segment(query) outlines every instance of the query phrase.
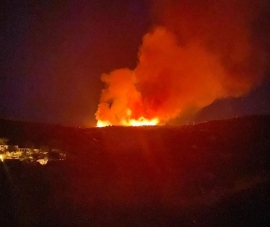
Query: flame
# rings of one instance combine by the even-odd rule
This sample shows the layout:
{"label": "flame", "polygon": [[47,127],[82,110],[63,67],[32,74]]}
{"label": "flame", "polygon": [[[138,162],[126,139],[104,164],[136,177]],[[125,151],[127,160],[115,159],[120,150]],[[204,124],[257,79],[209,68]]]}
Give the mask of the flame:
{"label": "flame", "polygon": [[98,120],[96,127],[102,127],[111,126],[112,124],[108,121],[106,121]]}
{"label": "flame", "polygon": [[[159,119],[157,118],[149,119],[149,120],[143,117],[141,117],[136,120],[137,119],[122,120],[121,123],[122,126],[154,126],[159,124]],[[101,127],[112,126],[113,124],[111,122],[107,121],[98,120],[97,125],[97,127]]]}
{"label": "flame", "polygon": [[149,120],[143,117],[141,117],[136,120],[137,119],[131,119],[128,121],[124,120],[120,123],[122,123],[122,125],[127,126],[153,126],[158,124],[159,123],[159,119],[157,118],[149,119]]}
{"label": "flame", "polygon": [[[127,109],[126,112],[126,116],[120,121],[120,125],[125,126],[154,126],[159,124],[159,120],[157,117],[150,119],[148,119],[142,116],[137,119],[132,118],[132,111],[129,109]],[[114,124],[109,121],[106,121],[98,120],[97,125],[97,127],[104,127],[114,125]]]}

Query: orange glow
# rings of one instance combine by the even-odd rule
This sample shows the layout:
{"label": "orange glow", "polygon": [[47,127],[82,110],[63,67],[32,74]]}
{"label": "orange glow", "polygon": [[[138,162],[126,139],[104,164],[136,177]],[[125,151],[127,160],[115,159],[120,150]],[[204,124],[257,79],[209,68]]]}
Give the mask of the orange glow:
{"label": "orange glow", "polygon": [[[159,124],[159,120],[156,116],[156,118],[148,119],[142,116],[137,119],[135,119],[131,118],[132,114],[132,111],[129,109],[127,109],[126,114],[126,116],[121,120],[119,125],[124,126],[152,126],[157,125]],[[109,121],[106,121],[98,120],[97,125],[97,127],[104,127],[114,125],[114,124]]]}
{"label": "orange glow", "polygon": [[[222,1],[211,1],[209,5],[202,7],[201,1],[196,1],[190,5],[188,0],[180,1],[157,1],[159,5],[157,9],[162,11],[161,19],[163,26],[155,26],[151,31],[144,35],[138,54],[138,65],[133,69],[123,68],[114,70],[107,74],[102,74],[101,79],[105,86],[102,90],[97,111],[95,115],[99,125],[120,125],[133,126],[164,124],[177,117],[180,122],[186,118],[192,117],[196,112],[218,100],[242,96],[255,86],[261,83],[264,72],[266,60],[257,48],[257,44],[252,42],[250,36],[254,31],[249,30],[252,24],[249,24],[256,15],[250,15],[252,3],[249,8],[243,3],[236,0]],[[161,2],[169,5],[164,8]],[[243,18],[247,18],[246,22]]]}
{"label": "orange glow", "polygon": [[[157,118],[149,119],[149,120],[143,117],[141,117],[136,120],[137,119],[122,120],[121,122],[121,126],[151,126],[158,125],[159,121],[159,119]],[[114,125],[108,121],[104,121],[98,120],[97,125],[97,127],[104,127]]]}
{"label": "orange glow", "polygon": [[127,121],[125,120],[121,121],[122,125],[127,126],[153,126],[158,124],[159,122],[158,118],[154,118],[149,120],[143,117],[141,117],[136,120],[137,119],[131,119]]}
{"label": "orange glow", "polygon": [[108,121],[104,121],[98,120],[96,127],[102,127],[111,126],[112,124]]}

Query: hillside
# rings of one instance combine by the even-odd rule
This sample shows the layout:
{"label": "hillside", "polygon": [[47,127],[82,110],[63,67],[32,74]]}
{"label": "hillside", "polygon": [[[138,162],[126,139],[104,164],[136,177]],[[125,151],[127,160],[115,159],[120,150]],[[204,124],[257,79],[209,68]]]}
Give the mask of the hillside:
{"label": "hillside", "polygon": [[177,127],[125,127],[87,128],[68,127],[35,123],[0,120],[0,137],[9,138],[12,143],[24,144],[29,140],[37,146],[44,144],[57,144],[67,151],[67,161],[49,163],[45,166],[29,165],[14,161],[1,162],[0,182],[1,188],[0,222],[8,225],[23,226],[168,226],[259,226],[264,226],[269,220],[268,209],[270,205],[270,164],[270,116],[252,116]]}

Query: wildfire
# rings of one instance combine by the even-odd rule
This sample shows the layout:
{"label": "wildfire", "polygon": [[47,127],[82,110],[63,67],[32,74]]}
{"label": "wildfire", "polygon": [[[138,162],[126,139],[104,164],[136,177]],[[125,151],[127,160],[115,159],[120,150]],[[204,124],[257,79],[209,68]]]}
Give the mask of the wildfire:
{"label": "wildfire", "polygon": [[102,127],[111,126],[112,124],[108,121],[104,121],[98,120],[96,127]]}
{"label": "wildfire", "polygon": [[[238,98],[246,93],[255,86],[261,83],[264,74],[266,61],[264,50],[258,49],[257,42],[253,43],[252,35],[255,35],[252,24],[256,21],[259,11],[263,9],[263,4],[257,3],[253,5],[252,1],[212,1],[203,8],[200,1],[193,0],[193,4],[188,4],[189,0],[177,1],[166,1],[160,0],[155,11],[161,11],[162,26],[156,26],[143,36],[141,45],[139,49],[137,65],[133,69],[121,68],[101,75],[101,79],[105,86],[102,90],[96,114],[97,126],[101,127],[111,125],[136,126],[164,124],[177,117],[180,123],[183,119],[190,117],[203,108],[211,104],[216,100],[231,98]],[[254,15],[250,9],[254,9]]]}
{"label": "wildfire", "polygon": [[[120,125],[123,126],[152,126],[157,125],[159,124],[159,120],[156,116],[156,118],[148,119],[142,116],[137,119],[135,119],[131,118],[132,112],[129,108],[126,112],[126,117],[120,121]],[[106,121],[98,120],[97,125],[97,127],[104,127],[114,125],[114,124],[109,121]]]}
{"label": "wildfire", "polygon": [[[149,120],[143,117],[140,117],[140,118],[136,120],[137,119],[122,120],[121,123],[122,126],[151,126],[158,125],[159,121],[159,119],[158,118],[154,118]],[[104,121],[98,120],[97,125],[97,127],[104,127],[114,125],[108,121]]]}
{"label": "wildfire", "polygon": [[140,118],[136,120],[137,119],[133,119],[127,120],[129,121],[124,120],[120,123],[122,123],[122,125],[127,126],[153,126],[158,124],[159,122],[158,118],[151,119],[149,120],[143,117],[140,117]]}

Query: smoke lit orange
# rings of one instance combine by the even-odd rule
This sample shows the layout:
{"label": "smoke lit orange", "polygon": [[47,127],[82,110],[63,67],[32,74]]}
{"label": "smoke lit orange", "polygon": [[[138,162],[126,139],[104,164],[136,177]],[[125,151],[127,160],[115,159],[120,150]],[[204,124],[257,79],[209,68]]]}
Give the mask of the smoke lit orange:
{"label": "smoke lit orange", "polygon": [[164,7],[157,7],[156,11],[161,11],[161,20],[164,26],[158,26],[144,36],[139,50],[138,63],[134,70],[125,68],[115,70],[108,74],[104,74],[101,78],[106,86],[102,91],[99,105],[96,113],[97,125],[99,127],[110,125],[134,126],[163,124],[174,118],[180,117],[201,109],[218,99],[233,97],[241,97],[262,80],[264,60],[258,54],[250,35],[252,20],[256,18],[256,14],[248,10],[249,2],[241,3],[237,0],[221,1],[213,1],[204,7],[199,0],[191,4],[186,0],[183,1],[164,1]]}

